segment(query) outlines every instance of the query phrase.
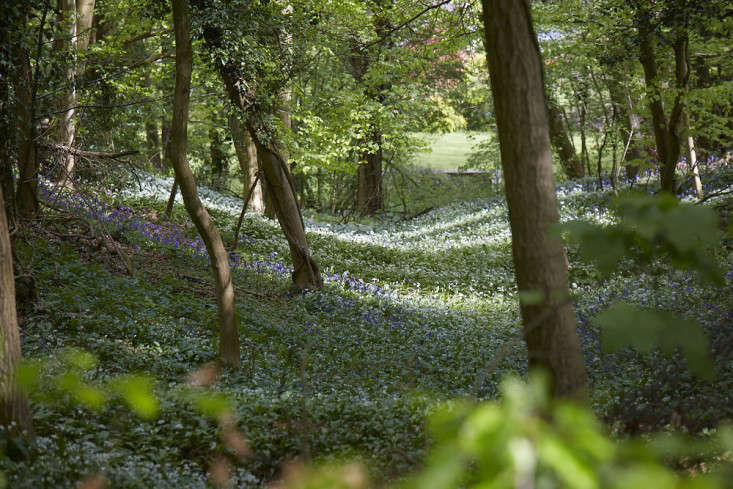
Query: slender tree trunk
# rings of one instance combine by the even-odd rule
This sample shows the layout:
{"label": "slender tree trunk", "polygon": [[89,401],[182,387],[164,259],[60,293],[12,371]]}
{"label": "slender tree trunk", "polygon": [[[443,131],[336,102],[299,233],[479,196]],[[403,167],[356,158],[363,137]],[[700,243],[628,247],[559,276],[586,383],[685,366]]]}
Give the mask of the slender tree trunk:
{"label": "slender tree trunk", "polygon": [[176,198],[178,191],[178,184],[175,175],[174,178],[169,195],[166,206],[166,211],[165,211],[167,219],[170,220],[172,216],[173,208],[175,204]]}
{"label": "slender tree trunk", "polygon": [[559,221],[554,187],[550,147],[548,114],[544,94],[544,82],[538,44],[532,24],[528,0],[482,0],[489,69],[499,137],[512,236],[512,248],[519,291],[540,291],[544,298],[537,304],[521,303],[520,308],[524,325],[530,368],[545,367],[551,375],[554,395],[563,397],[586,398],[585,370],[575,323],[575,316],[568,299],[567,262],[561,241],[548,235],[549,229]]}
{"label": "slender tree trunk", "polygon": [[210,125],[209,130],[209,144],[213,182],[215,188],[222,188],[223,180],[225,173],[226,159],[221,147],[222,143],[221,137],[218,130],[214,127]]}
{"label": "slender tree trunk", "polygon": [[578,108],[579,112],[579,125],[581,140],[581,156],[588,175],[592,175],[592,171],[590,165],[590,160],[588,151],[586,129],[586,122],[587,108],[585,102],[580,99]]}
{"label": "slender tree trunk", "polygon": [[215,225],[199,199],[193,175],[186,159],[187,135],[187,127],[193,54],[189,30],[190,21],[188,0],[173,0],[173,14],[176,45],[176,80],[175,85],[173,118],[171,126],[171,155],[177,183],[179,183],[185,206],[205,244],[210,258],[215,280],[220,330],[220,355],[223,362],[232,367],[238,366],[240,362],[239,343],[234,296],[234,289],[227,254],[220,235]]}
{"label": "slender tree trunk", "polygon": [[14,430],[32,433],[32,425],[30,412],[26,398],[16,384],[15,371],[21,359],[20,338],[17,320],[13,260],[12,252],[2,190],[0,186],[0,425],[8,426],[14,423]]}
{"label": "slender tree trunk", "polygon": [[[171,140],[170,121],[166,120],[163,120],[161,126],[161,135],[164,165],[168,168],[173,168],[171,153]],[[167,202],[165,214],[168,220],[172,219],[171,218],[176,197],[178,190],[178,186],[174,171],[174,177],[173,181]]]}
{"label": "slender tree trunk", "polygon": [[686,112],[682,116],[683,133],[684,131],[683,138],[686,159],[693,181],[697,197],[701,199],[704,195],[700,177],[694,139],[690,133],[689,118]]}
{"label": "slender tree trunk", "polygon": [[558,154],[562,168],[567,177],[572,179],[585,177],[585,171],[583,163],[576,153],[567,129],[565,126],[561,110],[554,101],[548,98],[549,122],[549,126],[551,142]]}
{"label": "slender tree trunk", "polygon": [[[312,257],[309,250],[305,233],[305,227],[297,200],[295,186],[287,165],[276,149],[278,145],[268,146],[259,141],[256,130],[248,119],[246,124],[251,137],[256,146],[258,158],[259,170],[265,183],[266,198],[270,198],[276,215],[290,248],[294,267],[294,271],[292,277],[296,288],[300,290],[321,288],[323,284],[318,265]],[[249,108],[239,88],[233,66],[222,65],[219,70],[228,92],[231,102],[245,114]],[[216,39],[207,39],[215,46]]]}
{"label": "slender tree trunk", "polygon": [[34,119],[33,75],[27,53],[23,53],[20,57],[15,82],[15,87],[17,100],[16,107],[16,113],[19,124],[18,131],[18,154],[19,176],[16,193],[17,213],[20,219],[34,219],[39,213],[38,190],[38,161]]}
{"label": "slender tree trunk", "polygon": [[[59,100],[59,110],[63,111],[58,122],[57,143],[67,147],[72,147],[76,138],[77,124],[75,118],[77,101],[76,78],[81,66],[77,59],[80,54],[86,51],[90,40],[95,0],[59,0],[60,12],[60,22],[68,28],[62,31],[54,44],[57,50],[69,52],[69,62],[66,74],[67,89],[62,91]],[[75,156],[69,152],[57,152],[56,160],[58,171],[57,184],[64,186],[70,184],[75,164]]]}
{"label": "slender tree trunk", "polygon": [[267,183],[267,187],[270,192],[275,212],[290,247],[294,270],[292,276],[293,281],[298,290],[315,289],[321,288],[323,284],[318,265],[310,254],[306,237],[304,222],[297,202],[295,186],[287,165],[276,151],[260,143],[254,135],[254,129],[250,127],[250,132],[256,145],[259,158],[260,169]]}
{"label": "slender tree trunk", "polygon": [[619,130],[621,140],[625,151],[623,156],[626,178],[633,181],[639,173],[639,163],[644,155],[640,118],[635,112],[635,104],[629,90],[624,86],[627,82],[620,71],[624,67],[606,66],[610,74],[607,83],[612,103],[616,112],[617,118],[621,122]]}
{"label": "slender tree trunk", "polygon": [[[241,178],[245,195],[252,186],[257,176],[258,168],[256,147],[248,131],[235,115],[231,114],[228,119],[230,129],[235,150],[239,164]],[[265,205],[261,183],[258,181],[254,188],[247,207],[252,211],[263,214]]]}
{"label": "slender tree trunk", "polygon": [[[2,139],[0,142],[0,186],[4,196],[4,205],[9,223],[12,224],[15,222],[15,185],[10,154],[10,139]],[[0,103],[0,112],[4,109],[4,104]]]}
{"label": "slender tree trunk", "polygon": [[145,123],[146,141],[149,153],[149,160],[155,169],[160,171],[164,170],[161,154],[160,139],[155,121],[148,121]]}

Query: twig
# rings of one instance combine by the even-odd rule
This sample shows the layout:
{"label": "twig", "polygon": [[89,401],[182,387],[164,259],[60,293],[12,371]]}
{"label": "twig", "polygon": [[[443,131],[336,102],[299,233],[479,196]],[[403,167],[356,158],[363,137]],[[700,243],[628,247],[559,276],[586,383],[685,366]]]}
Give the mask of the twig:
{"label": "twig", "polygon": [[49,142],[37,142],[39,146],[57,151],[65,152],[72,155],[86,158],[109,159],[114,159],[139,153],[139,150],[131,150],[114,153],[100,152],[84,151],[71,147]]}
{"label": "twig", "polygon": [[726,190],[717,192],[709,194],[696,202],[697,205],[701,204],[706,201],[712,198],[733,193],[733,189],[728,189]]}
{"label": "twig", "polygon": [[231,247],[233,249],[235,249],[238,243],[239,235],[245,212],[253,194],[255,187],[259,180],[260,175],[258,171],[250,188],[246,199],[243,203],[242,210],[239,217]]}

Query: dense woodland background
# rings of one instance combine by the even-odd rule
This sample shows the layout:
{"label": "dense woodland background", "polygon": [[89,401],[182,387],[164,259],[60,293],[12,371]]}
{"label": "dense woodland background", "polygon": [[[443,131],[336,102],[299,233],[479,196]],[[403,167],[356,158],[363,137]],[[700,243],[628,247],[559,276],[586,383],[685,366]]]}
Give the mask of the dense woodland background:
{"label": "dense woodland background", "polygon": [[455,488],[731,488],[733,353],[731,210],[733,186],[733,8],[724,0],[575,0],[567,1],[383,0],[21,0],[3,5],[0,40],[0,487],[120,487]]}

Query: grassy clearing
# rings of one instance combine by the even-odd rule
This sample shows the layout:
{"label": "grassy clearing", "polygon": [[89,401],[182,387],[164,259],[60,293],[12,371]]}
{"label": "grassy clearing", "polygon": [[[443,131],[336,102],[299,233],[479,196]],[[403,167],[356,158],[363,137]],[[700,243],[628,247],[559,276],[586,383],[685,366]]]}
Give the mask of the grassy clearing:
{"label": "grassy clearing", "polygon": [[417,135],[426,140],[429,144],[431,151],[419,154],[414,158],[414,162],[417,166],[434,169],[456,169],[465,164],[474,146],[489,136],[485,133],[477,132],[461,132],[438,134],[418,133]]}

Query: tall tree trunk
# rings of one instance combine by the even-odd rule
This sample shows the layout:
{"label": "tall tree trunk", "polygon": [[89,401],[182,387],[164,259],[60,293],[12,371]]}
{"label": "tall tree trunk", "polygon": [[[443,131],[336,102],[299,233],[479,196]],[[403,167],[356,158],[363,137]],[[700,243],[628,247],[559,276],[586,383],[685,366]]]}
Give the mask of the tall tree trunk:
{"label": "tall tree trunk", "polygon": [[567,129],[564,123],[561,109],[556,102],[548,97],[549,123],[550,136],[551,142],[558,154],[562,168],[567,177],[572,179],[585,177],[585,171],[583,163],[576,153]]}
{"label": "tall tree trunk", "polygon": [[17,320],[13,260],[12,252],[2,190],[0,186],[0,425],[7,426],[14,422],[16,430],[32,432],[32,425],[30,412],[26,398],[16,384],[15,372],[21,357],[20,338]]}
{"label": "tall tree trunk", "polygon": [[682,117],[683,141],[686,159],[693,182],[697,197],[701,199],[704,195],[700,176],[694,140],[690,132],[689,117],[686,110]]}
{"label": "tall tree trunk", "polygon": [[[302,217],[295,194],[295,188],[289,169],[278,153],[277,144],[267,145],[259,139],[257,131],[250,118],[262,116],[261,114],[253,113],[254,109],[249,102],[254,94],[245,90],[248,84],[243,83],[236,64],[221,58],[217,65],[231,102],[236,107],[241,111],[241,115],[247,117],[246,122],[247,128],[256,147],[261,178],[265,184],[266,198],[270,198],[282,230],[289,244],[294,266],[293,280],[297,289],[309,289],[320,288],[323,284],[319,268],[309,251]],[[212,51],[221,47],[224,34],[217,26],[208,25],[203,28],[204,38]]]}
{"label": "tall tree trunk", "polygon": [[215,127],[211,126],[209,128],[209,145],[212,170],[212,175],[214,183],[214,187],[219,188],[222,186],[222,181],[225,171],[225,155],[221,148],[222,142],[221,137],[218,131]]}
{"label": "tall tree trunk", "polygon": [[[15,193],[13,172],[10,154],[11,151],[9,138],[5,138],[0,141],[0,188],[2,188],[4,199],[4,205],[8,219],[11,224],[15,222],[15,200],[14,195]],[[0,103],[0,111],[4,110],[5,103]],[[5,128],[10,134],[12,130]]]}
{"label": "tall tree trunk", "polygon": [[581,99],[578,100],[579,122],[579,127],[581,139],[581,154],[582,160],[588,174],[591,175],[592,171],[590,165],[590,160],[588,150],[586,130],[586,126],[587,106],[585,101]]}
{"label": "tall tree trunk", "polygon": [[[77,124],[75,118],[77,101],[76,78],[82,66],[76,58],[87,49],[90,40],[95,0],[59,0],[60,13],[59,18],[61,24],[66,26],[54,43],[55,49],[69,52],[66,76],[67,90],[62,90],[58,101],[61,114],[58,124],[57,142],[63,146],[72,147],[76,138]],[[64,186],[70,183],[73,173],[76,159],[72,153],[59,151],[56,160],[58,172],[56,184]]]}
{"label": "tall tree trunk", "polygon": [[611,66],[605,66],[610,75],[607,80],[609,94],[620,123],[619,135],[625,151],[623,156],[626,178],[633,181],[639,173],[639,163],[644,156],[643,141],[640,118],[635,112],[635,105],[631,93],[625,86],[627,81],[620,72],[623,67]]}
{"label": "tall tree trunk", "polygon": [[[294,183],[287,165],[277,152],[276,145],[269,147],[259,140],[256,130],[248,120],[246,124],[250,135],[255,144],[258,157],[259,170],[265,183],[266,198],[270,197],[276,215],[290,248],[294,267],[292,278],[296,287],[300,290],[321,288],[323,284],[318,265],[312,257],[309,250],[305,233],[305,227],[297,201]],[[241,110],[244,115],[249,108],[243,96],[238,89],[240,85],[237,81],[232,67],[227,65],[221,65],[220,73],[227,89],[231,103]],[[212,45],[217,41],[213,40]]]}
{"label": "tall tree trunk", "polygon": [[680,124],[684,101],[684,94],[689,76],[689,68],[687,60],[687,51],[688,43],[686,30],[679,28],[676,33],[674,42],[677,88],[678,92],[669,120],[665,114],[662,92],[659,79],[655,48],[654,32],[651,23],[650,12],[641,7],[637,13],[637,21],[640,51],[640,61],[643,68],[649,108],[652,116],[653,128],[660,168],[661,186],[662,191],[672,194],[676,192],[676,185],[675,172],[681,149]]}
{"label": "tall tree trunk", "polygon": [[297,202],[294,182],[287,165],[275,150],[264,145],[256,138],[254,128],[250,127],[250,132],[256,145],[259,158],[260,169],[267,183],[267,188],[271,195],[276,215],[290,247],[294,270],[291,278],[298,290],[315,289],[321,288],[323,284],[318,265],[310,254],[306,237],[304,222]]}
{"label": "tall tree trunk", "polygon": [[[257,153],[255,145],[248,131],[235,115],[230,114],[228,118],[229,125],[235,150],[240,167],[240,173],[243,186],[244,196],[245,199],[249,190],[254,183],[258,172]],[[261,183],[258,181],[253,190],[248,206],[249,209],[255,212],[260,213],[264,212],[265,205]]]}
{"label": "tall tree trunk", "polygon": [[159,135],[155,121],[148,121],[145,123],[146,143],[148,147],[149,155],[149,160],[155,169],[160,171],[164,170],[163,161],[162,163],[160,140]]}
{"label": "tall tree trunk", "polygon": [[[170,124],[170,120],[163,120],[161,126],[161,135],[163,155],[164,164],[166,168],[173,168],[171,153],[171,145],[170,136],[171,138]],[[171,218],[176,197],[178,190],[178,186],[175,175],[175,169],[174,172],[174,178],[167,202],[165,214],[169,221]]]}
{"label": "tall tree trunk", "polygon": [[28,55],[24,52],[19,56],[15,82],[16,98],[16,113],[19,124],[18,131],[18,154],[19,176],[16,193],[17,213],[20,219],[31,219],[36,217],[39,211],[38,192],[38,159],[35,130],[34,117],[33,75]]}
{"label": "tall tree trunk", "polygon": [[220,331],[220,355],[223,362],[231,367],[238,366],[240,362],[239,343],[234,296],[234,289],[228,260],[228,256],[217,228],[199,199],[193,174],[186,160],[187,136],[187,128],[193,55],[189,30],[190,21],[188,0],[173,0],[173,13],[176,49],[176,74],[173,117],[171,125],[171,155],[177,183],[179,183],[185,206],[205,244],[211,263],[215,279]]}
{"label": "tall tree trunk", "polygon": [[482,0],[484,27],[488,52],[487,56],[496,115],[512,236],[512,249],[519,291],[540,291],[544,298],[538,303],[521,303],[520,307],[531,368],[545,367],[551,375],[554,396],[586,398],[585,370],[575,323],[575,316],[569,301],[566,259],[561,241],[548,235],[549,229],[559,221],[552,168],[547,107],[545,101],[542,67],[537,40],[532,24],[528,0]]}

